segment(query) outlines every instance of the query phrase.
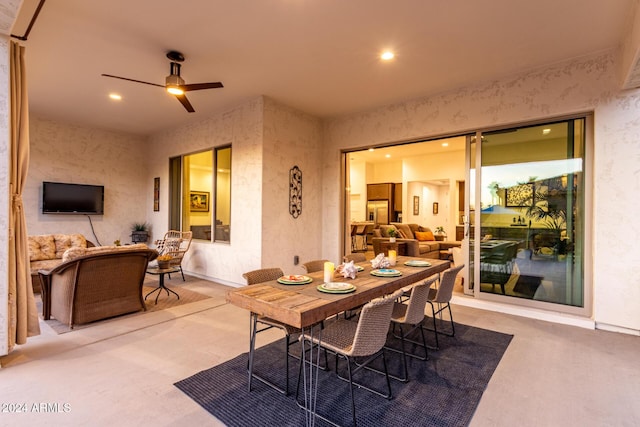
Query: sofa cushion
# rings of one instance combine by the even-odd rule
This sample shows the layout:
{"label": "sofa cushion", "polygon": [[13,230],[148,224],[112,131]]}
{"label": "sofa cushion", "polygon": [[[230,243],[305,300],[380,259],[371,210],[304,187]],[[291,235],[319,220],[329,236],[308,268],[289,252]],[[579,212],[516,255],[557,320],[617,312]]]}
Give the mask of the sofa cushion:
{"label": "sofa cushion", "polygon": [[63,256],[62,261],[65,262],[87,255],[90,255],[117,251],[121,251],[143,249],[148,249],[148,245],[141,243],[136,244],[120,246],[109,245],[111,246],[99,246],[87,248],[71,248],[66,251]]}
{"label": "sofa cushion", "polygon": [[435,241],[435,237],[431,231],[418,231],[415,233],[417,241]]}
{"label": "sofa cushion", "polygon": [[32,275],[37,275],[39,270],[50,270],[56,267],[61,263],[61,259],[50,259],[44,260],[34,261],[30,263],[30,270]]}
{"label": "sofa cushion", "polygon": [[415,232],[418,231],[422,231],[421,228],[422,227],[418,224],[412,223],[408,224],[408,225],[410,229],[414,235],[415,237]]}
{"label": "sofa cushion", "polygon": [[402,238],[407,239],[415,239],[414,233],[411,229],[408,224],[395,224],[396,227],[399,231]]}
{"label": "sofa cushion", "polygon": [[37,235],[35,236],[28,236],[28,245],[30,261],[36,261],[54,259],[56,258],[56,247],[53,235]]}
{"label": "sofa cushion", "polygon": [[394,225],[380,225],[381,236],[384,237],[391,237],[388,231],[392,229],[396,231],[396,238],[399,235],[398,230]]}
{"label": "sofa cushion", "polygon": [[55,258],[61,259],[66,251],[70,248],[75,247],[85,248],[87,246],[85,237],[81,234],[54,234],[53,236],[55,244]]}

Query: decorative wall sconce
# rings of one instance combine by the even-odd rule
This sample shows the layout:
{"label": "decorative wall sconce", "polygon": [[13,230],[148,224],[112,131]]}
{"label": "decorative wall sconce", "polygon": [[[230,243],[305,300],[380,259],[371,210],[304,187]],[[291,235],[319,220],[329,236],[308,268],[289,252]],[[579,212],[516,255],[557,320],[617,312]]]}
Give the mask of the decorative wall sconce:
{"label": "decorative wall sconce", "polygon": [[301,215],[302,207],[302,173],[298,166],[294,166],[294,167],[290,169],[290,174],[289,193],[290,195],[289,212],[294,218],[296,218]]}

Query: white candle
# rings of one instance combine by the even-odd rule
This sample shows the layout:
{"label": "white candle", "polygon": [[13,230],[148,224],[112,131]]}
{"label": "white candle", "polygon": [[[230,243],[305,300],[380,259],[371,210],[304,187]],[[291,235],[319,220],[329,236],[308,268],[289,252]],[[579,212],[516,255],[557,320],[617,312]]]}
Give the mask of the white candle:
{"label": "white candle", "polygon": [[388,256],[391,267],[396,265],[396,251],[394,250],[389,250],[388,252]]}
{"label": "white candle", "polygon": [[330,262],[325,262],[324,265],[324,282],[327,283],[332,282],[333,277],[334,273],[334,267],[335,269],[334,263]]}

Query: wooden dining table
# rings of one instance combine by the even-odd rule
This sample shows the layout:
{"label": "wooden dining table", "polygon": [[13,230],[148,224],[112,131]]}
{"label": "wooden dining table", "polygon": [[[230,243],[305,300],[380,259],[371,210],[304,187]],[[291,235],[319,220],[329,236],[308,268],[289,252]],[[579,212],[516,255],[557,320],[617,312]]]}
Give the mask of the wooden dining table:
{"label": "wooden dining table", "polygon": [[[395,277],[382,277],[371,275],[373,269],[370,262],[358,263],[364,270],[357,273],[356,279],[347,279],[336,273],[333,281],[353,284],[356,288],[354,292],[343,294],[333,294],[321,292],[316,288],[323,283],[324,271],[306,274],[314,280],[308,284],[284,285],[275,280],[252,285],[227,291],[226,298],[227,302],[254,313],[271,318],[300,329],[305,333],[310,335],[317,334],[321,340],[321,330],[317,331],[313,326],[336,314],[358,307],[376,298],[389,294],[439,273],[450,267],[450,261],[399,256],[395,266],[389,267],[398,270],[402,275]],[[317,394],[318,363],[309,363],[309,376],[305,371],[305,401],[304,408],[307,414],[306,425],[315,425],[315,405]],[[405,265],[410,260],[426,261],[431,265],[418,267]],[[313,348],[308,352],[302,351],[302,364],[307,359],[313,362]],[[313,367],[315,365],[315,380]]]}

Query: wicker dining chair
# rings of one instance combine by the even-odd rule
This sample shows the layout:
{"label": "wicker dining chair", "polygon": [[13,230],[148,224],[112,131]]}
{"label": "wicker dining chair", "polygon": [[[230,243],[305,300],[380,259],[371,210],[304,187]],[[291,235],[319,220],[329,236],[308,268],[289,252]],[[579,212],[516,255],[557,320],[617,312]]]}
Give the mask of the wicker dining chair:
{"label": "wicker dining chair", "polygon": [[357,252],[359,253],[354,253],[348,254],[343,257],[343,260],[346,262],[354,261],[354,263],[364,262],[366,261],[366,257],[364,253]]}
{"label": "wicker dining chair", "polygon": [[[394,331],[394,336],[401,339],[401,350],[389,347],[385,347],[390,350],[402,353],[404,377],[392,377],[403,382],[409,381],[408,371],[407,356],[415,358],[423,361],[428,360],[428,355],[427,346],[422,326],[425,316],[425,310],[431,286],[439,279],[436,276],[414,286],[407,302],[395,302],[391,318],[391,324]],[[411,342],[421,346],[424,351],[424,356],[407,352],[405,348],[406,342]],[[407,340],[407,336],[411,334],[415,330],[419,330],[421,335],[421,342]],[[409,326],[410,328],[407,332],[403,326]],[[400,335],[395,335],[396,327]]]}
{"label": "wicker dining chair", "polygon": [[[252,388],[252,379],[256,379],[285,395],[289,395],[289,356],[296,358],[298,357],[289,352],[290,346],[296,342],[291,340],[292,335],[300,332],[300,329],[290,326],[278,321],[252,312],[250,316],[250,347],[248,364],[249,378],[249,392]],[[254,372],[254,362],[256,334],[272,328],[277,328],[282,330],[285,334],[285,386],[281,387],[277,385],[272,381]],[[247,285],[252,285],[269,281],[275,280],[283,276],[283,271],[279,268],[265,268],[244,273],[243,276],[247,281]]]}
{"label": "wicker dining chair", "polygon": [[[401,295],[402,291],[400,290],[392,294],[372,301],[364,305],[357,322],[339,318],[332,322],[325,324],[321,334],[308,335],[304,333],[299,337],[303,344],[301,351],[305,351],[305,342],[330,352],[336,354],[336,373],[338,373],[338,360],[343,357],[347,363],[347,378],[340,378],[348,380],[350,387],[352,418],[354,426],[357,424],[354,391],[354,385],[391,400],[392,394],[390,380],[388,374],[384,348],[390,324],[394,301]],[[387,392],[379,391],[353,381],[353,375],[370,364],[374,360],[381,356],[382,357],[387,386]],[[301,362],[299,371],[297,399],[301,380],[303,365]],[[362,362],[358,362],[354,370],[352,366],[356,357],[367,358]]]}
{"label": "wicker dining chair", "polygon": [[303,268],[304,266],[306,272],[309,273],[317,272],[318,271],[322,271],[324,267],[324,263],[328,261],[329,260],[322,259],[318,259],[320,260],[315,260],[304,263],[303,264]]}
{"label": "wicker dining chair", "polygon": [[[436,344],[435,349],[439,349],[438,333],[444,335],[451,337],[455,336],[455,328],[450,303],[457,274],[464,268],[464,264],[460,264],[443,272],[440,281],[438,288],[430,288],[429,295],[427,302],[431,308],[433,324],[433,329],[426,327],[423,328],[434,332]],[[438,331],[436,316],[441,313],[444,309],[448,309],[451,328],[451,332]],[[438,309],[435,308],[435,304],[438,304]]]}

